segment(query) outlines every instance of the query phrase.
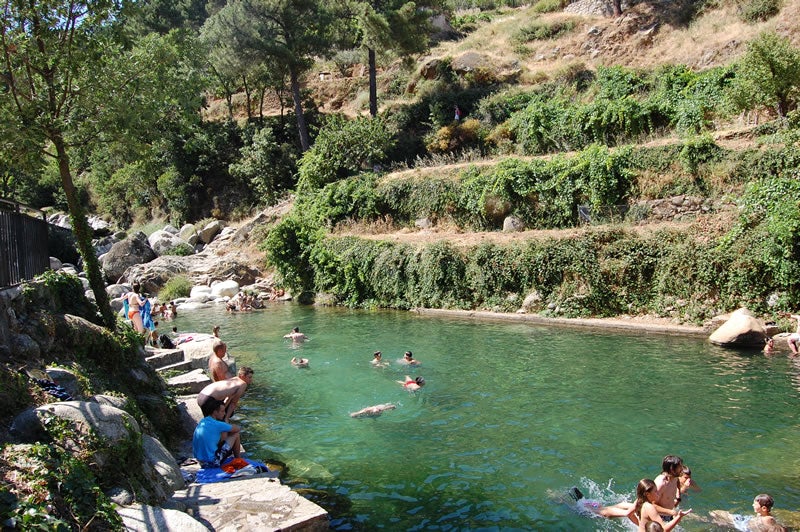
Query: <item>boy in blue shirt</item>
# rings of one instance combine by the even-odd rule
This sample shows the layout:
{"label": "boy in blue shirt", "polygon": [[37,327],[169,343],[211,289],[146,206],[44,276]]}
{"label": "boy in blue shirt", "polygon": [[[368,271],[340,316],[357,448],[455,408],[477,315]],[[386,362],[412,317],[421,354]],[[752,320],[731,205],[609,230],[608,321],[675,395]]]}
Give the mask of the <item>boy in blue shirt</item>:
{"label": "boy in blue shirt", "polygon": [[193,436],[193,450],[195,458],[200,462],[203,468],[212,468],[219,467],[229,456],[239,457],[241,449],[240,440],[240,427],[222,421],[225,416],[225,403],[211,397],[201,407],[205,417],[198,423]]}

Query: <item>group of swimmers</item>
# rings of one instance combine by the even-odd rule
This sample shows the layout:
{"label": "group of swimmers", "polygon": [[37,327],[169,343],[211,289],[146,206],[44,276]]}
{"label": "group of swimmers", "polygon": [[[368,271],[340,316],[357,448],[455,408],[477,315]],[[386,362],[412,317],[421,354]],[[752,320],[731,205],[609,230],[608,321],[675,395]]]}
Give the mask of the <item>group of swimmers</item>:
{"label": "group of swimmers", "polygon": [[[577,487],[570,488],[569,494],[582,508],[594,514],[609,518],[627,518],[637,525],[639,532],[668,532],[677,526],[683,517],[691,513],[691,509],[683,510],[678,508],[688,490],[702,491],[698,484],[693,480],[690,468],[684,464],[680,456],[668,455],[662,460],[662,472],[653,480],[646,478],[639,481],[636,488],[636,501],[632,503],[625,501],[609,506],[600,505],[597,501],[586,499]],[[753,506],[756,515],[746,521],[747,530],[754,532],[782,532],[785,530],[770,513],[775,502],[770,495],[760,494],[754,499]],[[732,514],[720,511],[710,513],[716,524],[733,525],[734,521]]]}

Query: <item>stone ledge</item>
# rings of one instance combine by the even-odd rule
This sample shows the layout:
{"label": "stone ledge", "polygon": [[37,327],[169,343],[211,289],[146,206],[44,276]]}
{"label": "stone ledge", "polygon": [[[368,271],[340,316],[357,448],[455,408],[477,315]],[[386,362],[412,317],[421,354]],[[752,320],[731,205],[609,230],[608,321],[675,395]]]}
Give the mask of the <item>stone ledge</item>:
{"label": "stone ledge", "polygon": [[245,530],[272,531],[320,531],[329,529],[329,518],[325,510],[282,484],[278,480],[260,476],[243,479],[235,479],[209,484],[193,484],[184,490],[176,491],[169,503],[184,508],[186,512],[213,530],[223,532]]}

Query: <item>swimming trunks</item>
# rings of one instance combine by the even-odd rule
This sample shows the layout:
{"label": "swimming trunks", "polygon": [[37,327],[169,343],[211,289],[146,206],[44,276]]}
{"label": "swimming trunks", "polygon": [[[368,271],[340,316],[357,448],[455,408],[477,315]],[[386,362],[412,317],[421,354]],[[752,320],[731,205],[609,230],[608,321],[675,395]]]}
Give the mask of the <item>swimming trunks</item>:
{"label": "swimming trunks", "polygon": [[202,407],[205,403],[212,396],[206,394],[198,393],[197,398],[197,402],[198,406]]}

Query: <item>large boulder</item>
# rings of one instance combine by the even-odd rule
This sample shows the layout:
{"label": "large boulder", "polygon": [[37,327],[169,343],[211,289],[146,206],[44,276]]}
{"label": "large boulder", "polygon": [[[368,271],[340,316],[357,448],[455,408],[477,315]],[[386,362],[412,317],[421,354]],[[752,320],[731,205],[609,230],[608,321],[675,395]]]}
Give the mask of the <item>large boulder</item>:
{"label": "large boulder", "polygon": [[224,225],[220,220],[216,220],[209,223],[199,231],[199,239],[202,243],[207,244],[211,242],[214,238],[218,234],[222,231]]}
{"label": "large boulder", "polygon": [[[107,440],[112,444],[119,444],[138,438],[141,431],[136,419],[125,411],[112,406],[93,402],[81,401],[66,401],[45,405],[24,411],[15,418],[9,431],[9,435],[18,443],[34,443],[38,441],[47,441],[49,437],[45,429],[46,419],[52,416],[71,421],[82,427],[90,428],[99,436]],[[103,456],[96,456],[95,461],[102,466],[109,457]]]}
{"label": "large boulder", "polygon": [[115,282],[123,276],[128,268],[134,265],[150,262],[156,258],[156,254],[150,246],[146,235],[142,231],[137,233],[113,245],[109,251],[103,257],[101,263],[101,267],[106,278],[111,282]]}
{"label": "large boulder", "polygon": [[143,293],[148,294],[157,294],[168,280],[178,275],[186,274],[193,265],[194,260],[191,256],[163,255],[145,264],[137,264],[125,271],[123,278],[131,281],[136,280],[141,284]]}
{"label": "large boulder", "polygon": [[155,489],[155,493],[150,494],[155,495],[157,500],[165,500],[172,496],[176,490],[184,489],[186,486],[178,464],[173,456],[160,441],[144,433],[142,437],[143,463],[142,469],[149,481],[151,487]]}
{"label": "large boulder", "polygon": [[148,237],[148,241],[155,254],[159,256],[170,254],[178,250],[186,250],[193,249],[189,243],[177,236],[177,229],[175,229],[175,233],[165,230],[156,231]]}
{"label": "large boulder", "polygon": [[211,292],[211,287],[203,285],[199,285],[192,287],[189,298],[191,301],[200,302],[205,302],[212,299]]}
{"label": "large boulder", "polygon": [[213,344],[217,339],[211,335],[197,334],[194,340],[184,343],[179,346],[183,351],[184,355],[184,360],[189,360],[192,364],[192,368],[197,369],[204,369],[208,367],[208,359],[213,353]]}
{"label": "large boulder", "polygon": [[763,347],[767,334],[764,325],[757,319],[745,308],[740,308],[731,314],[729,319],[710,335],[709,342],[725,347]]}
{"label": "large boulder", "polygon": [[211,286],[211,298],[224,297],[233,297],[239,292],[240,288],[239,283],[233,280],[227,280],[216,283]]}
{"label": "large boulder", "polygon": [[193,224],[186,224],[181,227],[179,231],[178,236],[193,246],[198,242],[199,238],[198,232]]}

